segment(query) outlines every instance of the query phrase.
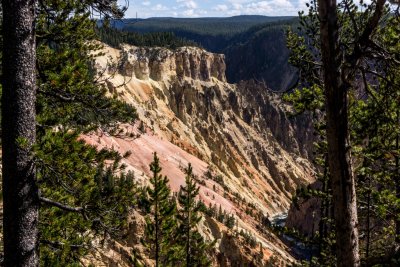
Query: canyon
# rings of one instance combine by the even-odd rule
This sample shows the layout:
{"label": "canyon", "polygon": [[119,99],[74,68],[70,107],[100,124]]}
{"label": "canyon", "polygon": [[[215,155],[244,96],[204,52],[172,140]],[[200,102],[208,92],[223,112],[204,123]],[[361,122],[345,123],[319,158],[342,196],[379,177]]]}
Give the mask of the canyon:
{"label": "canyon", "polygon": [[[291,204],[291,199],[297,188],[314,182],[315,176],[308,152],[312,144],[312,127],[308,117],[293,117],[289,115],[290,107],[281,101],[281,97],[273,92],[266,84],[253,80],[232,84],[228,83],[225,75],[226,67],[224,55],[211,53],[200,48],[184,47],[173,50],[162,48],[146,48],[123,45],[120,50],[104,45],[103,54],[96,58],[95,65],[103,80],[110,97],[118,97],[136,108],[139,120],[133,125],[120,125],[128,137],[117,137],[97,132],[83,137],[88,143],[100,148],[107,147],[123,153],[130,151],[131,155],[123,161],[135,175],[136,180],[143,185],[148,184],[150,173],[149,165],[156,151],[161,160],[162,173],[169,177],[171,189],[176,193],[184,182],[184,168],[191,162],[200,188],[199,200],[209,207],[215,206],[234,216],[237,222],[232,230],[205,214],[199,230],[207,240],[217,240],[215,247],[217,252],[213,260],[213,266],[267,266],[283,266],[295,260],[290,250],[263,222],[288,211]],[[140,238],[144,230],[144,218],[139,212],[132,212],[126,239],[109,241],[107,245],[90,256],[86,261],[107,266],[128,266],[133,251],[140,256],[143,264],[151,266],[151,260],[147,259]],[[248,233],[256,242],[256,247],[249,246],[240,232]]]}

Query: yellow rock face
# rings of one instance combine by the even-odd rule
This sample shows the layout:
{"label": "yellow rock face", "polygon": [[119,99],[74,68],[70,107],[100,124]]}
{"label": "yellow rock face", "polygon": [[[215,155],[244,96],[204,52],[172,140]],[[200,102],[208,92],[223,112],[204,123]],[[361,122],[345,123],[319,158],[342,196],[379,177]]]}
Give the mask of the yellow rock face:
{"label": "yellow rock face", "polygon": [[[243,230],[251,232],[264,249],[262,262],[267,261],[269,256],[273,254],[287,262],[293,260],[282,243],[272,233],[267,234],[256,229],[261,217],[270,217],[287,211],[290,205],[290,200],[297,187],[314,181],[313,170],[308,160],[305,147],[311,139],[307,123],[288,118],[284,111],[287,107],[280,102],[279,97],[268,91],[264,84],[256,82],[243,82],[239,84],[226,83],[224,55],[210,53],[198,48],[184,47],[173,51],[163,48],[140,48],[124,45],[121,50],[105,47],[105,55],[97,59],[97,68],[105,73],[107,86],[111,95],[115,95],[136,107],[140,120],[133,126],[122,126],[137,138],[123,139],[97,134],[84,137],[88,142],[103,147],[113,147],[121,152],[131,151],[132,155],[125,162],[135,173],[135,177],[144,183],[148,180],[149,168],[153,152],[157,152],[161,159],[164,174],[168,175],[173,190],[177,192],[184,181],[183,169],[189,162],[193,165],[195,173],[201,183],[200,198],[207,206],[216,205],[234,215],[238,222],[235,231]],[[202,224],[202,233],[210,239],[218,238],[217,246],[220,251],[228,251],[230,245],[241,240],[231,241],[234,235],[225,226],[205,220]],[[245,252],[242,248],[236,247],[232,257]],[[259,248],[247,253],[259,253]],[[108,66],[111,61],[117,63],[112,67]],[[228,263],[232,260],[227,258]]]}

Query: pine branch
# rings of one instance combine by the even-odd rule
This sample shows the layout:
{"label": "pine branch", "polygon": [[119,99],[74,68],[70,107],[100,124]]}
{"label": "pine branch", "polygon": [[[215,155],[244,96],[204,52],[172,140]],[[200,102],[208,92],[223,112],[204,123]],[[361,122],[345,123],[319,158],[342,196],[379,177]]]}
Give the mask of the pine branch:
{"label": "pine branch", "polygon": [[40,240],[40,243],[46,245],[48,245],[54,248],[61,248],[67,246],[72,249],[78,250],[77,249],[89,247],[88,246],[87,244],[66,244],[62,242],[58,241],[42,240]]}
{"label": "pine branch", "polygon": [[371,42],[370,38],[373,33],[377,28],[382,17],[386,0],[377,0],[375,9],[374,13],[370,19],[368,21],[366,26],[364,30],[358,39],[355,48],[353,52],[349,57],[349,61],[352,67],[356,66],[359,60],[363,55],[364,57],[364,50],[369,46]]}
{"label": "pine branch", "polygon": [[385,254],[377,256],[375,256],[365,259],[365,262],[360,266],[365,267],[370,267],[378,265],[383,265],[385,266],[393,264],[393,259],[397,257],[399,257],[398,256],[400,252],[400,248],[396,246],[394,246]]}
{"label": "pine branch", "polygon": [[49,205],[52,206],[59,208],[66,211],[75,212],[83,213],[84,212],[84,208],[82,207],[72,207],[68,205],[63,204],[49,199],[44,197],[41,197],[40,195],[39,199],[40,201]]}
{"label": "pine branch", "polygon": [[386,1],[387,0],[377,0],[375,10],[373,15],[369,20],[366,27],[360,37],[359,42],[360,44],[365,46],[368,42],[371,35],[376,29],[383,14],[384,8]]}

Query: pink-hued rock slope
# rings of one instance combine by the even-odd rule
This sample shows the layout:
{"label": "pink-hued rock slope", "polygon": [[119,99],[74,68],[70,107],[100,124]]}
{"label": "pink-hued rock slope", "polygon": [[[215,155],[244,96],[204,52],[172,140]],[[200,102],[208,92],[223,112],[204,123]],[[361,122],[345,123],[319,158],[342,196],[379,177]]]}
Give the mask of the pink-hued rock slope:
{"label": "pink-hued rock slope", "polygon": [[[306,120],[292,119],[285,114],[287,107],[261,83],[253,81],[230,84],[226,83],[224,56],[210,53],[198,48],[188,47],[180,48],[174,51],[162,48],[139,48],[125,45],[121,50],[105,47],[105,56],[97,58],[96,67],[107,76],[105,82],[111,95],[116,95],[137,109],[139,120],[134,126],[121,126],[127,131],[133,134],[136,138],[118,138],[97,133],[83,137],[88,143],[101,147],[111,147],[121,152],[131,151],[132,155],[123,162],[134,172],[138,181],[146,184],[150,175],[149,165],[155,151],[160,158],[163,172],[170,180],[171,189],[176,192],[184,182],[183,170],[188,163],[192,164],[201,187],[199,198],[208,206],[215,205],[234,215],[238,222],[234,229],[249,231],[262,246],[264,257],[257,262],[266,262],[271,254],[287,262],[293,260],[287,249],[273,234],[259,230],[260,218],[273,216],[287,211],[290,205],[290,199],[298,186],[314,181],[313,170],[307,158],[307,148],[311,142],[309,125]],[[217,248],[225,257],[226,266],[233,265],[226,252],[226,245],[232,243],[228,237],[235,234],[224,226],[214,222],[216,230],[212,231],[208,217],[203,224],[203,232],[211,238],[218,238]],[[111,68],[109,62],[117,62]]]}

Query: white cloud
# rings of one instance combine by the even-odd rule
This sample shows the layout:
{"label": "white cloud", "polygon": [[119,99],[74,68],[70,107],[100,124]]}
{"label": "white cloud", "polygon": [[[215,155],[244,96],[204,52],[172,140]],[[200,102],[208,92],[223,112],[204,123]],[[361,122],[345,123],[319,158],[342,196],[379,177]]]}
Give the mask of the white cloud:
{"label": "white cloud", "polygon": [[273,1],[262,1],[250,3],[246,5],[245,9],[247,14],[273,14],[273,12],[278,12],[282,14],[292,9],[293,5],[287,0],[275,0]]}
{"label": "white cloud", "polygon": [[179,11],[177,12],[178,16],[189,17],[197,17],[206,16],[209,12],[205,9],[200,8],[197,2],[193,0],[174,0],[179,4],[172,9]]}
{"label": "white cloud", "polygon": [[234,4],[242,4],[251,2],[255,2],[251,0],[228,0],[227,2]]}
{"label": "white cloud", "polygon": [[[140,17],[166,16],[185,17],[216,16],[253,15],[277,16],[288,15],[296,16],[299,10],[306,10],[305,3],[310,0],[200,0],[139,0],[135,5],[131,4],[127,13],[127,17],[133,17],[137,11]],[[118,0],[118,4],[123,5],[126,0]],[[372,0],[363,0],[367,2]]]}
{"label": "white cloud", "polygon": [[189,9],[196,9],[198,6],[196,2],[192,0],[176,0],[177,3],[181,3],[180,6],[181,7]]}
{"label": "white cloud", "polygon": [[169,8],[161,4],[158,4],[151,9],[154,11],[165,11],[169,10]]}
{"label": "white cloud", "polygon": [[234,10],[239,10],[243,8],[243,5],[238,3],[233,3],[232,5]]}
{"label": "white cloud", "polygon": [[225,10],[226,15],[265,15],[270,16],[293,15],[297,15],[298,10],[304,9],[306,0],[261,0],[257,1],[253,0],[226,0],[230,5],[226,11]]}
{"label": "white cloud", "polygon": [[221,4],[216,6],[212,9],[216,11],[224,12],[228,10],[228,6],[224,4]]}
{"label": "white cloud", "polygon": [[188,9],[190,10],[186,10],[182,12],[183,15],[189,17],[195,17],[196,15],[194,11],[194,9]]}

